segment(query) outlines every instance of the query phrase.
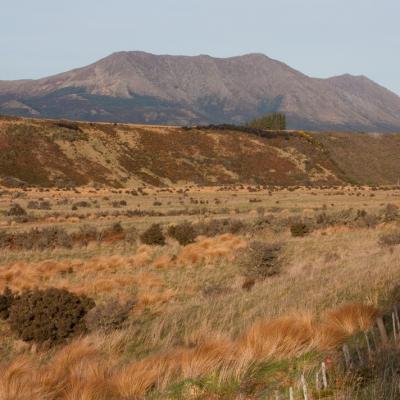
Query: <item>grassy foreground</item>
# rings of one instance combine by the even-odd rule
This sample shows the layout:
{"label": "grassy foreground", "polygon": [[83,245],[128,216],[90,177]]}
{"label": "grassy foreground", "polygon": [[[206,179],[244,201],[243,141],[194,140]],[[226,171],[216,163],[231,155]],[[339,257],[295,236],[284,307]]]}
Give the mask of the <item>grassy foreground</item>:
{"label": "grassy foreground", "polygon": [[[299,377],[302,372],[312,380],[315,366],[325,359],[337,360],[341,345],[372,325],[376,315],[398,299],[397,285],[400,275],[399,188],[373,189],[366,187],[340,187],[329,189],[284,189],[256,187],[192,187],[157,189],[144,187],[139,190],[82,188],[73,190],[51,189],[2,189],[0,199],[0,293],[7,288],[17,294],[35,288],[64,288],[73,293],[90,297],[97,303],[86,322],[87,330],[56,345],[44,341],[22,340],[7,319],[0,322],[0,399],[254,399],[287,396],[288,387],[294,387],[296,398],[300,398]],[[325,397],[345,399],[395,399],[398,392],[393,358],[382,354],[375,367],[361,386],[356,378],[338,374],[337,384]],[[156,246],[142,234],[153,224],[159,224],[165,240]],[[170,227],[185,222],[183,232],[175,237]]]}

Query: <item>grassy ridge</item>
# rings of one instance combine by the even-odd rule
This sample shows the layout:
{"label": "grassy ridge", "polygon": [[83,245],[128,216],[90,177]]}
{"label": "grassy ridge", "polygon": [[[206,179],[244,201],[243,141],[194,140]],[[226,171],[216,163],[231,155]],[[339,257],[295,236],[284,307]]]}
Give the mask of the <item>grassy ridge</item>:
{"label": "grassy ridge", "polygon": [[396,184],[398,180],[400,140],[400,135],[316,134],[301,132],[287,132],[261,135],[247,130],[212,127],[207,129],[111,124],[102,124],[23,119],[2,117],[0,121],[0,176],[5,184],[14,182],[13,177],[30,185],[46,186],[87,185],[93,184],[117,187],[133,187],[144,183],[157,186],[171,186],[185,184],[207,185],[224,184],[252,184],[290,186],[299,185],[335,185],[343,183],[376,184]]}

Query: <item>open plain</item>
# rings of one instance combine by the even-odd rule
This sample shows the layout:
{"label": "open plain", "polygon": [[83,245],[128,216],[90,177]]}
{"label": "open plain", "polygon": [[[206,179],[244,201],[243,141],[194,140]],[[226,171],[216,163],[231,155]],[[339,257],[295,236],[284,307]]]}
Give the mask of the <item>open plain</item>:
{"label": "open plain", "polygon": [[[137,398],[202,399],[253,399],[287,395],[290,388],[297,399],[302,397],[301,374],[313,385],[316,367],[325,359],[332,360],[335,381],[325,396],[332,398],[357,398],[371,392],[384,396],[388,387],[382,385],[379,377],[372,374],[359,385],[356,378],[341,370],[341,346],[372,326],[377,315],[396,302],[398,295],[400,248],[399,217],[400,187],[339,186],[327,188],[286,187],[254,185],[156,187],[143,185],[135,189],[79,187],[69,188],[3,188],[0,193],[0,289],[18,293],[28,290],[58,288],[92,299],[96,305],[85,316],[86,328],[72,337],[54,344],[32,334],[23,341],[20,330],[6,320],[1,323],[1,350],[0,399],[133,399]],[[398,387],[390,387],[394,397],[372,397],[396,399]]]}

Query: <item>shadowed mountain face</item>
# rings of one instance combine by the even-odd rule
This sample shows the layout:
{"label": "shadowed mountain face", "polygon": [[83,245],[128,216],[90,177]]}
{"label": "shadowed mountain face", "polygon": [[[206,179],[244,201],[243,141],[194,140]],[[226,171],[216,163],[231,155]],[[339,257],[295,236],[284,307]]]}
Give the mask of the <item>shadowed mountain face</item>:
{"label": "shadowed mountain face", "polygon": [[183,56],[159,56],[141,52],[119,52],[88,66],[41,80],[0,81],[0,113],[14,115],[101,121],[180,125],[218,123],[242,123],[252,118],[274,111],[287,112],[289,128],[325,130],[400,131],[400,97],[366,78],[347,75],[326,79],[311,78],[279,62],[258,53],[223,59],[206,56],[187,57]]}

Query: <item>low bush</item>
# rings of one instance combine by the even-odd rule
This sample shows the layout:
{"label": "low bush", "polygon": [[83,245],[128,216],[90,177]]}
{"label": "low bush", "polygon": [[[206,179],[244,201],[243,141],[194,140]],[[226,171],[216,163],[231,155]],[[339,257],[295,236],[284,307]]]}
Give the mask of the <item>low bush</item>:
{"label": "low bush", "polygon": [[39,202],[35,201],[30,201],[27,206],[28,209],[47,210],[51,210],[51,205],[49,201],[43,201]]}
{"label": "low bush", "polygon": [[258,241],[254,241],[249,244],[247,249],[238,256],[238,263],[242,270],[244,276],[249,279],[264,279],[279,274],[281,269],[281,264],[279,258],[281,247],[279,244],[270,244]]}
{"label": "low bush", "polygon": [[390,203],[389,203],[385,206],[383,218],[384,222],[390,222],[394,221],[398,219],[400,214],[399,213],[399,208],[397,205]]}
{"label": "low bush", "polygon": [[245,224],[242,221],[234,219],[230,219],[226,218],[227,219],[213,219],[209,221],[200,223],[195,226],[198,235],[206,236],[211,237],[223,234],[228,233],[236,234],[240,232],[245,228]]}
{"label": "low bush", "polygon": [[357,214],[354,223],[355,226],[365,228],[374,228],[379,222],[379,217],[373,214],[371,214],[364,210],[357,210]]}
{"label": "low bush", "polygon": [[96,305],[92,299],[82,296],[78,296],[63,289],[49,288],[44,290],[37,289],[26,291],[15,297],[9,310],[9,323],[12,330],[23,340],[29,342],[56,344],[61,343],[69,338],[86,332],[86,326],[84,318],[87,312]]}
{"label": "low bush", "polygon": [[89,202],[85,201],[79,201],[75,203],[74,203],[72,207],[75,209],[80,208],[90,208],[92,206]]}
{"label": "low bush", "polygon": [[112,201],[111,206],[114,208],[118,208],[127,206],[127,202],[124,200],[115,200],[117,201]]}
{"label": "low bush", "polygon": [[132,244],[136,242],[138,238],[138,233],[137,229],[133,226],[128,228],[127,228],[125,232],[125,238],[124,238],[126,242]]}
{"label": "low bush", "polygon": [[34,228],[29,231],[12,233],[0,232],[0,248],[6,248],[30,250],[42,250],[60,247],[71,248],[73,243],[71,236],[62,228],[58,227],[49,227],[41,230],[36,228]]}
{"label": "low bush", "polygon": [[10,308],[14,299],[14,295],[10,289],[6,288],[3,293],[4,294],[0,294],[0,319],[1,319],[5,320],[9,318],[9,314]]}
{"label": "low bush", "polygon": [[134,301],[130,301],[125,303],[121,303],[117,300],[111,300],[104,304],[97,306],[93,308],[87,313],[85,317],[85,321],[87,328],[91,331],[101,330],[104,331],[109,331],[116,330],[122,328],[125,322],[129,318],[129,313],[134,306],[136,302]]}
{"label": "low bush", "polygon": [[80,226],[79,231],[73,234],[72,236],[74,241],[78,242],[81,246],[86,246],[91,242],[99,240],[100,234],[97,229],[96,227],[90,225],[84,224],[86,225]]}
{"label": "low bush", "polygon": [[196,237],[197,236],[196,231],[191,223],[187,222],[183,222],[183,223],[171,226],[168,229],[167,234],[171,237],[178,241],[179,243],[180,244],[184,246],[194,242]]}
{"label": "low bush", "polygon": [[383,246],[391,246],[400,245],[400,230],[398,231],[394,231],[386,234],[382,234],[379,239],[379,243]]}
{"label": "low bush", "polygon": [[152,245],[165,245],[165,237],[163,232],[159,224],[153,224],[145,231],[140,235],[140,239],[143,244]]}
{"label": "low bush", "polygon": [[306,235],[310,232],[310,229],[308,225],[304,223],[300,222],[296,223],[293,223],[290,227],[291,235],[294,237],[302,237]]}
{"label": "low bush", "polygon": [[25,209],[17,203],[13,204],[12,204],[6,214],[8,215],[6,216],[12,216],[16,217],[25,216],[27,215],[27,213]]}

